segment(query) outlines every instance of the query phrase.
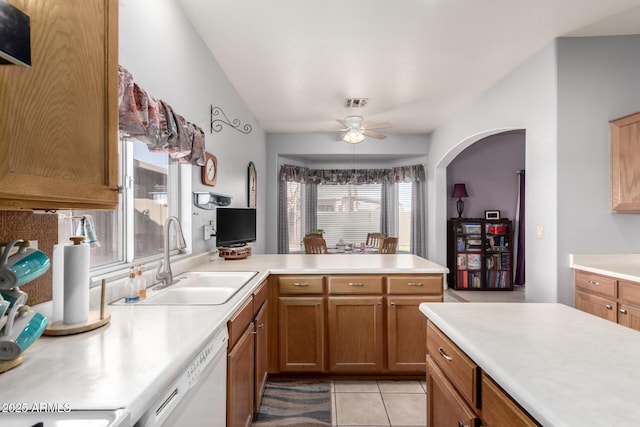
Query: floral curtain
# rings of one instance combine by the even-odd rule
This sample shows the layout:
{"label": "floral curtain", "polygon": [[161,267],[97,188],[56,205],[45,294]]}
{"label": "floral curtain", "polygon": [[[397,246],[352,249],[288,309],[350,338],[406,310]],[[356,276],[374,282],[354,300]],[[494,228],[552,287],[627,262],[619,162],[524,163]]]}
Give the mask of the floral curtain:
{"label": "floral curtain", "polygon": [[150,95],[135,82],[132,75],[120,65],[119,70],[119,130],[123,136],[137,139],[145,143],[150,151],[159,152],[167,152],[170,157],[184,163],[189,163],[204,167],[205,137],[204,131],[196,125],[185,120],[183,116],[176,113],[166,102],[156,99]]}

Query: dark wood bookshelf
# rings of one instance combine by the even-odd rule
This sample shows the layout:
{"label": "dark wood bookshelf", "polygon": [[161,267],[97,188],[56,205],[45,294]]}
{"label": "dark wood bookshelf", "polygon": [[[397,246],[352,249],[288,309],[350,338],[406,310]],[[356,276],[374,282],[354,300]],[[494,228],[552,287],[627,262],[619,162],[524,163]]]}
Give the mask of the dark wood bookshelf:
{"label": "dark wood bookshelf", "polygon": [[448,220],[447,258],[447,265],[449,269],[448,282],[449,287],[458,290],[513,290],[513,224],[511,220],[507,219],[455,218]]}

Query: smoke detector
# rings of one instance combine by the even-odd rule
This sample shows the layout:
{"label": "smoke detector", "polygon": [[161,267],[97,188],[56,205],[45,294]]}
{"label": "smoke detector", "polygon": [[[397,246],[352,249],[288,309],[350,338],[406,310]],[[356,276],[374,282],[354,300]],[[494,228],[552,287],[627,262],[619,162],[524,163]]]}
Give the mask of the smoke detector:
{"label": "smoke detector", "polygon": [[348,108],[361,108],[366,106],[368,102],[369,98],[347,98],[346,97],[344,106]]}

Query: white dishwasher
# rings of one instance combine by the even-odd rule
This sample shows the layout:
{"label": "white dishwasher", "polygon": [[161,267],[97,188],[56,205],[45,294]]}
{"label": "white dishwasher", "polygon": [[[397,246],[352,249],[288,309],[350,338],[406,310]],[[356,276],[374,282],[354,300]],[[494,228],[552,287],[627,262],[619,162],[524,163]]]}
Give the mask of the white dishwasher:
{"label": "white dishwasher", "polygon": [[184,426],[197,427],[226,427],[227,343],[228,339],[227,328],[223,327],[188,366],[178,378],[161,396],[141,418],[135,425],[141,427],[180,427]]}

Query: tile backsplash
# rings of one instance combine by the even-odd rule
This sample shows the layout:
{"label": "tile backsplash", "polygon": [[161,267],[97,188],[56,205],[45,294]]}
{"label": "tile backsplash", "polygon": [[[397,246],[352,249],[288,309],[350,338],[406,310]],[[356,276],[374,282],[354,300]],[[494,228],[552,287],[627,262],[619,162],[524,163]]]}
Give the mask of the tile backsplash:
{"label": "tile backsplash", "polygon": [[[38,240],[38,249],[46,253],[50,260],[52,260],[53,252],[53,246],[58,243],[58,214],[35,214],[31,212],[15,211],[0,211],[0,242],[5,243],[16,239],[31,240],[29,241]],[[52,273],[50,268],[44,275],[25,285],[20,288],[28,294],[28,305],[34,305],[43,302],[48,301],[52,299]]]}

